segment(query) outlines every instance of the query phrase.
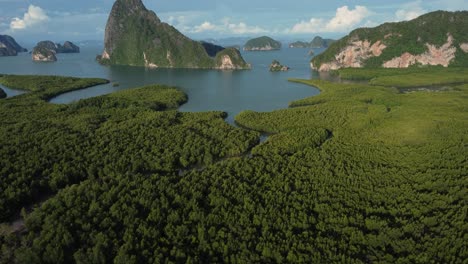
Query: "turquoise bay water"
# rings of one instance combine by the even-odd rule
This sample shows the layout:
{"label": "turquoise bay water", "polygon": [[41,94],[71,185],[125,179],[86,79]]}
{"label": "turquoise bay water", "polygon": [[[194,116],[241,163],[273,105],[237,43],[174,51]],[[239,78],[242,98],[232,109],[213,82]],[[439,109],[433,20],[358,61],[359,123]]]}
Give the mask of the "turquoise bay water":
{"label": "turquoise bay water", "polygon": [[[318,78],[317,73],[311,70],[309,66],[310,58],[307,54],[309,49],[293,49],[285,48],[279,51],[259,52],[243,52],[244,59],[252,65],[252,70],[244,71],[226,71],[179,69],[147,69],[140,67],[115,66],[109,67],[102,66],[95,62],[95,56],[101,52],[102,48],[98,47],[81,47],[81,54],[58,54],[58,62],[52,63],[38,63],[32,62],[30,54],[24,53],[16,57],[0,57],[0,73],[7,74],[25,74],[58,75],[81,77],[98,77],[108,79],[112,82],[119,83],[118,88],[108,84],[63,94],[51,100],[52,103],[66,104],[80,99],[92,97],[149,84],[164,84],[178,87],[189,95],[189,102],[180,107],[179,111],[191,111],[195,112],[216,110],[228,112],[229,116],[226,120],[231,124],[235,115],[243,110],[270,111],[287,107],[289,102],[318,94],[318,90],[312,87],[288,82],[287,78]],[[292,69],[287,72],[269,72],[268,67],[274,58]],[[8,96],[15,96],[19,92],[9,89],[4,89]]]}

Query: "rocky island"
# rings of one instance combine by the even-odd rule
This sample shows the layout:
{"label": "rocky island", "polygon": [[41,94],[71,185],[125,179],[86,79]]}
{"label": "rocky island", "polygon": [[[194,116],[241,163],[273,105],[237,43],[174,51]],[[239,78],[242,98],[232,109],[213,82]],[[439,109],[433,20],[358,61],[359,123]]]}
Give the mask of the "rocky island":
{"label": "rocky island", "polygon": [[148,10],[140,0],[117,0],[114,4],[107,22],[104,41],[105,45],[103,53],[96,59],[103,65],[118,65],[141,66],[149,68],[199,68],[228,70],[249,69],[250,65],[245,62],[239,51],[233,48],[225,48],[208,43],[202,43],[188,38],[172,26],[160,20],[155,12]]}
{"label": "rocky island", "polygon": [[244,50],[247,51],[266,51],[277,50],[281,49],[282,44],[278,41],[266,36],[262,36],[264,37],[255,38],[248,41],[247,42],[244,46]]}
{"label": "rocky island", "polygon": [[311,42],[299,41],[294,42],[289,44],[289,48],[326,48],[330,45],[336,41],[337,40],[329,39],[323,39],[322,37],[318,36],[316,36]]}
{"label": "rocky island", "polygon": [[274,59],[269,68],[269,70],[272,72],[284,71],[288,71],[290,68],[287,66],[282,65],[279,61],[275,60]]}
{"label": "rocky island", "polygon": [[319,36],[316,36],[310,43],[310,48],[327,48],[337,40],[331,39],[325,39]]}
{"label": "rocky island", "polygon": [[63,45],[59,44],[57,44],[57,53],[80,53],[80,48],[76,45],[73,43],[69,41],[65,41]]}
{"label": "rocky island", "polygon": [[66,40],[63,45],[47,40],[45,41],[41,41],[37,43],[32,52],[32,57],[33,61],[44,62],[52,62],[57,61],[56,53],[80,53],[80,48],[71,42]]}
{"label": "rocky island", "polygon": [[354,30],[347,36],[334,43],[323,53],[312,59],[311,68],[321,71],[326,71],[344,68],[407,68],[411,66],[440,66],[447,67],[451,66],[464,67],[468,66],[468,35],[465,31],[468,27],[468,11],[449,12],[445,11],[437,11],[420,16],[414,20],[394,23],[386,23],[374,28],[362,28]]}
{"label": "rocky island", "polygon": [[57,61],[56,52],[55,52],[51,49],[41,46],[37,46],[33,49],[32,54],[32,60],[36,62],[53,62]]}
{"label": "rocky island", "polygon": [[0,57],[3,56],[16,56],[20,52],[27,52],[27,49],[26,49],[22,47],[16,42],[14,38],[8,35],[0,35]]}
{"label": "rocky island", "polygon": [[297,41],[289,44],[289,48],[311,48],[311,44],[308,42],[301,41]]}

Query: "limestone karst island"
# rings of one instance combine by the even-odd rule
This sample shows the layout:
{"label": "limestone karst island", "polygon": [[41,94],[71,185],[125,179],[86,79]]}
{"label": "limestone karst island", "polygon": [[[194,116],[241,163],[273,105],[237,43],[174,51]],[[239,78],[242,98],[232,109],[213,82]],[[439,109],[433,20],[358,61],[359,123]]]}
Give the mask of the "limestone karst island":
{"label": "limestone karst island", "polygon": [[249,69],[250,67],[244,60],[238,50],[231,48],[222,49],[215,54],[208,54],[207,49],[203,43],[191,39],[180,33],[177,29],[170,25],[161,21],[156,14],[145,7],[141,0],[117,0],[113,6],[106,25],[104,44],[105,45],[103,53],[98,59],[102,64],[115,65],[120,65],[143,66],[150,68],[198,68],[227,70],[240,69]]}

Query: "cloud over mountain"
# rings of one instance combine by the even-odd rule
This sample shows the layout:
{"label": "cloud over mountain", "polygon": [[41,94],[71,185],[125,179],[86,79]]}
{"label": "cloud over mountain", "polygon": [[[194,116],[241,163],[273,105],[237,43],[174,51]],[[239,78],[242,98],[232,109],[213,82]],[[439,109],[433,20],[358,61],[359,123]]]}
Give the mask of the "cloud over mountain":
{"label": "cloud over mountain", "polygon": [[367,17],[372,13],[364,6],[357,6],[353,9],[351,9],[347,6],[343,6],[338,8],[337,9],[335,15],[331,20],[327,20],[320,18],[312,18],[308,21],[302,21],[294,25],[290,31],[292,33],[306,33],[329,32],[344,32],[349,30],[355,26],[359,24]]}
{"label": "cloud over mountain", "polygon": [[29,28],[42,23],[48,20],[49,20],[49,18],[46,13],[41,7],[32,5],[29,5],[28,10],[23,16],[23,18],[16,17],[12,19],[11,23],[10,24],[10,29],[13,30],[21,30]]}

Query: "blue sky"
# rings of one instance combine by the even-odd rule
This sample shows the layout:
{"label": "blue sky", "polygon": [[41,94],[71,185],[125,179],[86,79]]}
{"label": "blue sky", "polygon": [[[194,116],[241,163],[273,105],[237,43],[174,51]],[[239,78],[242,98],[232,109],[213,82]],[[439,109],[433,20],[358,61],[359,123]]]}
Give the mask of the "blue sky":
{"label": "blue sky", "polygon": [[[426,0],[404,1],[358,0],[348,1],[326,0],[315,1],[311,0],[207,0],[142,0],[148,9],[154,10],[162,20],[173,25],[185,34],[196,39],[268,35],[284,39],[310,39],[316,35],[337,38],[344,36],[353,28],[365,26],[372,27],[384,22],[408,20],[427,12],[438,10],[468,10],[468,0]],[[102,40],[107,18],[115,0],[83,0],[77,1],[65,0],[0,0],[0,34],[8,34],[20,41],[34,42],[45,39],[58,40]]]}

